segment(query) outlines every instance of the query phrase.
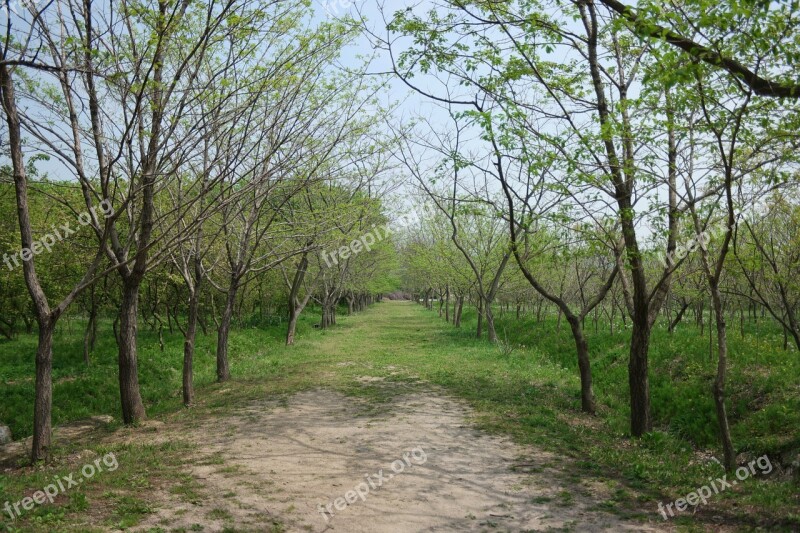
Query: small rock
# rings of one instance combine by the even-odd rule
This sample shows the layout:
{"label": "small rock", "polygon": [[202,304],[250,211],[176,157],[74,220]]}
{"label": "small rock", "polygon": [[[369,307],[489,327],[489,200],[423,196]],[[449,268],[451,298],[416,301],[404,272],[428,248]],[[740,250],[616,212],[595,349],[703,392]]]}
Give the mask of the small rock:
{"label": "small rock", "polygon": [[9,443],[13,440],[11,431],[9,427],[4,425],[0,424],[0,446]]}

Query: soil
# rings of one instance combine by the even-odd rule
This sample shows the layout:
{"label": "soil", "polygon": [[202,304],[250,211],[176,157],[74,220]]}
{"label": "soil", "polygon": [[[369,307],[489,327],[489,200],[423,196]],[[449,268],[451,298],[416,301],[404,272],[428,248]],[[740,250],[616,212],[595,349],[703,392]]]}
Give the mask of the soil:
{"label": "soil", "polygon": [[[612,489],[602,481],[566,481],[569,461],[553,454],[516,445],[508,439],[482,433],[470,423],[471,412],[466,405],[438,391],[415,388],[378,401],[322,389],[303,392],[286,399],[259,402],[220,417],[205,420],[191,430],[170,424],[148,439],[193,439],[201,447],[203,456],[191,459],[190,473],[199,483],[200,497],[188,502],[184,495],[164,492],[154,495],[156,511],[135,529],[143,532],[153,528],[216,531],[327,531],[384,533],[472,531],[668,531],[654,511],[648,521],[634,520],[597,507],[611,496]],[[381,379],[365,376],[358,381],[372,385]]]}

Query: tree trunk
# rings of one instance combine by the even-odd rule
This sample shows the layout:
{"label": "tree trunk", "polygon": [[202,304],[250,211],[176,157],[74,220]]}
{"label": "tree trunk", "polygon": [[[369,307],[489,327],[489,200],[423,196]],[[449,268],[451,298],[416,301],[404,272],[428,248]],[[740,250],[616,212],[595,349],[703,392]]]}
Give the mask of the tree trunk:
{"label": "tree trunk", "polygon": [[698,327],[700,328],[700,336],[704,336],[704,329],[705,325],[704,316],[704,302],[701,301],[698,305],[697,318]]}
{"label": "tree trunk", "polygon": [[484,307],[486,317],[488,340],[494,344],[497,340],[493,311],[492,310],[491,301],[486,301]]}
{"label": "tree trunk", "polygon": [[477,320],[477,327],[476,336],[479,340],[482,336],[483,324],[483,299],[479,297],[478,300],[478,304],[477,309],[478,313]]}
{"label": "tree trunk", "polygon": [[293,305],[290,308],[290,312],[287,330],[286,345],[293,345],[295,337],[297,324],[299,316],[299,313]]}
{"label": "tree trunk", "polygon": [[[744,325],[744,311],[742,306],[740,305],[739,309],[740,313],[739,312],[740,320],[740,338],[744,338],[745,334]],[[798,342],[798,349],[800,349],[800,339]]]}
{"label": "tree trunk", "polygon": [[593,392],[591,371],[588,344],[578,317],[572,316],[568,319],[570,324],[576,346],[581,384],[581,398],[582,410],[587,413],[594,415],[596,411],[595,401]]}
{"label": "tree trunk", "polygon": [[146,416],[140,393],[140,389],[138,377],[137,348],[137,333],[139,282],[125,282],[119,312],[119,343],[118,358],[120,391],[123,420],[125,424],[132,424],[143,420]]}
{"label": "tree trunk", "polygon": [[199,299],[199,284],[197,284],[190,295],[188,311],[188,322],[185,334],[184,349],[183,376],[183,404],[188,407],[192,404],[194,395],[193,382],[193,361],[198,321]]}
{"label": "tree trunk", "polygon": [[335,324],[335,315],[336,299],[330,295],[326,295],[322,302],[322,316],[320,328],[325,329]]}
{"label": "tree trunk", "polygon": [[[174,334],[172,318],[172,313],[170,307],[169,302],[166,302],[165,307],[166,314],[167,318],[167,327],[169,331],[170,334]],[[163,325],[162,328],[163,330]]]}
{"label": "tree trunk", "polygon": [[55,321],[46,320],[39,323],[39,339],[36,354],[35,366],[36,370],[33,439],[31,455],[32,462],[47,459],[49,455],[52,429],[51,424],[52,402],[52,352],[53,336],[56,325]]}
{"label": "tree trunk", "polygon": [[681,308],[674,320],[670,322],[668,327],[668,331],[671,335],[673,332],[675,327],[680,323],[685,312],[689,308],[689,303],[684,300]]}
{"label": "tree trunk", "polygon": [[610,335],[613,336],[614,334],[614,329],[615,313],[616,307],[613,302],[612,303],[609,315]]}
{"label": "tree trunk", "polygon": [[651,330],[647,323],[647,317],[643,317],[645,324],[641,324],[642,320],[633,319],[629,365],[629,381],[631,404],[631,432],[633,436],[638,437],[652,430],[652,422],[650,412],[650,402],[648,368],[648,359],[649,343]]}
{"label": "tree trunk", "polygon": [[718,356],[717,365],[717,372],[712,389],[715,403],[721,441],[723,448],[725,469],[730,472],[734,470],[736,457],[731,437],[725,402],[725,387],[727,368],[727,356],[728,352],[725,321],[723,311],[721,295],[718,287],[712,286],[712,297],[715,315],[716,315]]}
{"label": "tree trunk", "polygon": [[287,329],[286,346],[293,345],[295,336],[298,319],[300,314],[310,299],[311,294],[309,291],[301,304],[298,296],[306,275],[308,263],[307,253],[304,253],[298,263],[290,289],[288,300],[289,308],[289,317]]}
{"label": "tree trunk", "polygon": [[96,342],[97,328],[97,312],[96,303],[94,300],[94,295],[92,295],[92,300],[90,306],[88,323],[84,335],[84,362],[86,366],[90,366],[90,355],[94,348]]}
{"label": "tree trunk", "polygon": [[230,371],[228,357],[228,340],[236,298],[239,286],[238,280],[232,279],[227,295],[225,308],[223,312],[218,330],[217,349],[217,378],[218,382],[224,382],[230,379]]}
{"label": "tree trunk", "polygon": [[[35,363],[36,374],[35,385],[33,440],[31,452],[32,463],[47,458],[51,442],[52,384],[52,340],[58,316],[52,313],[46,295],[35,271],[35,258],[23,262],[23,275],[36,315],[36,320],[39,326],[39,335]],[[20,243],[23,248],[30,249],[34,245],[32,227],[29,210],[27,174],[22,146],[21,122],[19,118],[14,91],[14,82],[6,64],[0,64],[0,98],[8,127],[8,143],[12,165],[17,216],[20,233]],[[26,326],[31,322],[27,319]]]}

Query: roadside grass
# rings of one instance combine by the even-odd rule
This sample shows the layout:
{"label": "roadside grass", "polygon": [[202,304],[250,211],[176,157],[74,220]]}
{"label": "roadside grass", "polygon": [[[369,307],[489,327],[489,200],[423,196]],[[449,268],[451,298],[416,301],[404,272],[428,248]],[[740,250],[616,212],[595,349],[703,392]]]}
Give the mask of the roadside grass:
{"label": "roadside grass", "polygon": [[[717,452],[709,378],[708,338],[687,327],[671,336],[657,329],[651,348],[651,375],[656,431],[641,440],[627,437],[627,333],[588,329],[599,414],[592,418],[579,412],[579,383],[571,340],[564,324],[557,333],[553,319],[536,325],[530,318],[517,321],[510,315],[498,316],[498,328],[517,346],[510,354],[474,336],[475,310],[465,309],[464,326],[458,330],[431,311],[410,303],[382,303],[355,317],[341,317],[334,329],[316,330],[314,314],[303,315],[294,347],[284,347],[282,325],[252,325],[232,331],[230,352],[233,381],[215,384],[214,335],[199,336],[195,367],[197,403],[189,410],[180,406],[182,340],[179,334],[165,335],[165,349],[161,353],[155,333],[140,332],[140,382],[149,417],[190,428],[207,417],[220,417],[265,396],[277,401],[299,391],[327,387],[367,401],[375,409],[380,409],[396,395],[433,385],[470,403],[476,411],[476,422],[483,430],[510,435],[516,441],[567,456],[565,479],[580,491],[585,480],[606,484],[611,495],[596,508],[623,516],[660,520],[657,502],[671,502],[724,473],[709,455]],[[116,453],[120,467],[64,494],[52,505],[38,506],[13,523],[0,511],[0,531],[33,531],[131,527],[151,511],[149,496],[157,490],[177,491],[190,500],[203,499],[203,487],[185,478],[184,465],[192,463],[192,446],[181,442],[155,445],[143,442],[115,443],[119,425],[114,424],[79,442],[58,443],[51,464],[16,469],[0,475],[0,503],[17,501],[48,484],[53,476],[79,471],[85,454]],[[798,384],[800,373],[796,354],[747,336],[740,341],[732,337],[730,391],[735,444],[749,456],[798,448]],[[90,367],[83,366],[80,327],[61,332],[56,340],[54,414],[56,425],[99,413],[119,417],[115,344],[109,331],[101,337]],[[764,529],[794,531],[800,527],[800,497],[797,482],[774,476],[769,479],[754,477],[715,497],[695,514],[673,519],[684,530],[739,524],[742,530]],[[0,419],[11,424],[17,438],[30,433],[34,338],[24,336],[0,345]],[[573,498],[559,494],[557,504],[569,506]],[[359,380],[363,376],[383,378],[384,382]],[[133,433],[149,431],[147,426],[125,430]]]}
{"label": "roadside grass", "polygon": [[[4,509],[0,519],[0,531],[18,532],[31,531],[104,531],[110,529],[124,529],[135,525],[152,511],[147,499],[149,492],[179,478],[185,459],[191,455],[192,446],[183,442],[169,442],[158,444],[105,443],[102,433],[93,437],[92,442],[68,442],[54,450],[55,460],[49,464],[23,468],[0,477],[0,501],[15,504],[61,479],[65,490],[56,496],[53,504],[36,505],[30,510],[22,510],[22,515],[12,521]],[[117,460],[118,467],[112,471],[106,469],[89,478],[82,478],[81,471],[84,465],[90,464],[112,452]],[[71,488],[63,479],[69,476],[80,484]]]}
{"label": "roadside grass", "polygon": [[[716,362],[709,354],[708,328],[702,337],[698,328],[683,326],[671,335],[662,327],[656,327],[651,344],[651,392],[655,431],[641,439],[630,439],[627,377],[628,331],[617,326],[613,337],[599,323],[597,334],[589,320],[586,327],[592,361],[594,388],[599,407],[598,417],[587,417],[580,412],[580,389],[573,340],[565,323],[557,331],[555,318],[537,324],[535,319],[497,313],[497,334],[517,346],[508,356],[501,347],[487,348],[487,342],[475,339],[476,318],[474,309],[465,309],[460,330],[448,325],[437,344],[449,347],[426,358],[415,358],[408,363],[416,372],[469,400],[482,414],[482,428],[513,435],[517,441],[570,455],[594,474],[638,491],[638,502],[646,512],[656,515],[658,501],[671,502],[725,474],[711,456],[721,457],[711,388]],[[763,323],[758,337],[748,330],[742,338],[737,332],[730,335],[729,402],[734,442],[745,462],[768,453],[774,468],[771,479],[752,478],[739,483],[734,489],[715,495],[711,505],[698,507],[695,515],[679,517],[674,521],[688,525],[698,522],[738,524],[744,529],[761,526],[776,530],[797,531],[800,527],[800,480],[776,475],[779,462],[800,453],[800,360],[796,351],[783,351],[780,331],[765,330]],[[436,312],[414,307],[428,319],[439,319]]]}

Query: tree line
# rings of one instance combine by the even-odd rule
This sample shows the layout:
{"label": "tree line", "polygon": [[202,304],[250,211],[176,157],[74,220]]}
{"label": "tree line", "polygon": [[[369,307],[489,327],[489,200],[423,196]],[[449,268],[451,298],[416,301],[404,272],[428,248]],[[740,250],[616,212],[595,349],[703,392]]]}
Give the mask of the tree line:
{"label": "tree line", "polygon": [[[369,62],[348,70],[340,66],[341,53],[358,35],[357,27],[340,20],[315,21],[307,1],[251,3],[239,0],[128,2],[69,1],[25,4],[23,11],[8,11],[0,61],[0,92],[3,114],[0,202],[7,216],[0,224],[0,245],[6,256],[24,259],[0,270],[0,334],[10,339],[22,331],[37,332],[32,460],[46,459],[51,443],[53,336],[61,319],[85,318],[84,357],[89,365],[100,321],[109,316],[118,347],[120,405],[124,424],[145,419],[138,374],[137,330],[143,322],[161,335],[164,328],[180,331],[184,338],[183,402],[193,403],[193,358],[197,331],[215,330],[217,378],[222,382],[231,378],[228,337],[233,322],[252,316],[286,318],[286,344],[294,343],[298,315],[313,301],[322,308],[321,328],[334,324],[339,300],[348,300],[351,313],[364,307],[389,285],[394,254],[391,238],[333,265],[324,264],[319,253],[345,245],[388,218],[382,201],[391,169],[387,155],[390,141],[379,126],[385,111],[377,98],[385,82],[363,76]],[[50,235],[54,224],[82,222],[77,231],[37,254],[27,253]]]}
{"label": "tree line", "polygon": [[441,121],[422,116],[403,137],[396,159],[406,167],[423,196],[420,226],[408,242],[407,287],[428,305],[438,297],[448,319],[451,294],[457,325],[465,297],[478,308],[478,336],[484,326],[490,340],[496,340],[493,309],[510,303],[554,309],[572,331],[580,373],[582,409],[590,414],[596,410],[585,321],[606,314],[612,329],[617,316],[631,329],[628,363],[631,435],[640,436],[653,430],[648,370],[652,330],[660,318],[674,330],[690,309],[716,329],[716,372],[712,388],[726,469],[735,465],[726,405],[729,324],[746,316],[769,315],[798,349],[798,277],[798,95],[792,74],[798,57],[796,3],[723,4],[695,0],[677,7],[643,1],[634,9],[612,1],[467,2],[443,0],[426,7],[384,14],[388,22],[386,34],[371,33],[374,44],[390,54],[395,75],[437,107]]}

